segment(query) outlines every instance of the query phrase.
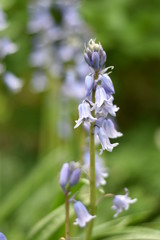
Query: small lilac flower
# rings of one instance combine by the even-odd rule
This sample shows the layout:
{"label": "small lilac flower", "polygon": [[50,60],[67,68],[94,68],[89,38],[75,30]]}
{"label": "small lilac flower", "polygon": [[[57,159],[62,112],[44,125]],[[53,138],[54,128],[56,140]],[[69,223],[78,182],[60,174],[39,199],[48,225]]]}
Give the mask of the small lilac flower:
{"label": "small lilac flower", "polygon": [[114,94],[115,92],[114,87],[112,81],[108,75],[106,74],[102,74],[99,79],[100,81],[101,79],[101,85],[104,89],[107,94]]}
{"label": "small lilac flower", "polygon": [[107,105],[108,107],[112,106],[113,98],[111,95],[107,95],[103,87],[97,86],[95,94],[95,107],[98,108],[102,107],[103,105]]}
{"label": "small lilac flower", "polygon": [[[97,188],[101,186],[99,185],[105,185],[106,183],[105,177],[106,179],[108,176],[108,171],[106,167],[104,165],[103,159],[101,158],[96,154],[95,155],[95,172],[96,182],[96,186]],[[88,152],[87,151],[84,155],[84,163],[83,168],[86,173],[87,171],[87,173],[89,177],[90,167],[90,153]]]}
{"label": "small lilac flower", "polygon": [[6,236],[1,232],[0,233],[0,240],[7,240]]}
{"label": "small lilac flower", "polygon": [[72,174],[71,172],[69,183],[70,187],[71,187],[77,184],[79,181],[81,173],[81,171],[78,167],[77,169],[73,170]]}
{"label": "small lilac flower", "polygon": [[85,85],[86,93],[86,97],[90,95],[92,92],[94,85],[94,80],[92,75],[87,75],[85,79]]}
{"label": "small lilac flower", "polygon": [[116,115],[116,113],[119,109],[120,108],[115,105],[110,105],[113,100],[113,96],[111,99],[110,97],[109,103],[108,105],[106,101],[105,104],[100,107],[101,108],[96,108],[95,111],[95,115],[97,118],[101,117],[106,118],[108,115],[109,113],[110,115],[115,117]]}
{"label": "small lilac flower", "polygon": [[75,121],[76,123],[77,124],[73,127],[76,128],[82,123],[86,121],[89,122],[94,122],[96,121],[96,117],[95,119],[91,114],[91,111],[89,103],[88,103],[84,101],[84,102],[81,103],[78,108],[79,112],[79,119]]}
{"label": "small lilac flower", "polygon": [[114,124],[111,119],[105,119],[103,122],[103,128],[104,128],[106,132],[108,137],[110,138],[114,138],[121,137],[123,134],[122,133],[117,131],[115,128]]}
{"label": "small lilac flower", "polygon": [[74,223],[74,225],[79,225],[81,227],[85,227],[87,222],[88,222],[95,218],[97,216],[93,216],[89,214],[85,206],[79,201],[77,201],[76,203],[75,201],[74,208],[74,209],[76,213],[77,217]]}
{"label": "small lilac flower", "polygon": [[116,217],[120,214],[118,213],[121,213],[123,209],[126,210],[130,209],[129,208],[129,204],[132,204],[136,202],[137,201],[136,197],[135,199],[130,199],[132,198],[128,197],[128,190],[126,187],[125,190],[126,194],[124,195],[116,195],[113,200],[113,204],[114,204],[112,207],[113,210],[116,210],[116,212],[114,216],[115,217]]}
{"label": "small lilac flower", "polygon": [[65,189],[68,183],[70,175],[70,167],[68,163],[64,163],[61,170],[60,174],[60,178],[59,181],[60,185],[65,193],[66,189]]}
{"label": "small lilac flower", "polygon": [[97,128],[99,127],[95,127],[95,133],[98,135],[102,148],[100,151],[100,156],[103,152],[103,150],[108,150],[106,151],[112,152],[113,148],[117,146],[118,144],[119,143],[115,143],[111,144],[104,128],[103,127]]}

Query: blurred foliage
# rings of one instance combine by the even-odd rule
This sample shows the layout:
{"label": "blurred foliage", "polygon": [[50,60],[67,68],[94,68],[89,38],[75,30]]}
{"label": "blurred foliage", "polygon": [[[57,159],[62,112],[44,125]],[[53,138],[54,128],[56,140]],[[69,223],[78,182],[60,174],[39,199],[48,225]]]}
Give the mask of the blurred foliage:
{"label": "blurred foliage", "polygon": [[[147,0],[138,1],[118,0],[83,0],[81,10],[82,15],[93,31],[96,37],[107,51],[108,59],[107,65],[115,65],[112,77],[116,89],[115,102],[120,108],[117,120],[124,135],[120,142],[120,146],[111,153],[105,153],[106,163],[111,173],[105,191],[123,193],[122,189],[127,186],[133,196],[138,198],[138,202],[126,213],[122,214],[118,219],[114,220],[110,200],[105,200],[98,206],[98,215],[95,226],[94,239],[130,240],[134,239],[155,240],[160,239],[160,209],[159,205],[160,197],[160,184],[159,180],[160,160],[160,128],[159,124],[160,116],[160,75],[159,71],[160,51],[160,16],[159,12],[160,6],[160,1],[156,0],[151,1]],[[8,69],[14,72],[24,79],[25,84],[23,90],[15,95],[8,90],[4,84],[0,81],[0,154],[1,158],[0,165],[0,230],[4,232],[8,239],[24,240],[22,239],[47,240],[57,239],[63,235],[64,225],[63,194],[58,184],[58,176],[62,162],[81,159],[81,150],[83,146],[79,146],[79,142],[83,145],[84,135],[80,133],[82,129],[74,131],[67,139],[63,139],[58,135],[57,128],[60,114],[66,109],[69,113],[72,127],[77,116],[77,101],[69,101],[64,105],[59,92],[61,81],[57,84],[57,79],[50,79],[50,89],[37,95],[28,87],[31,72],[28,62],[28,57],[31,50],[31,40],[27,33],[26,28],[28,18],[27,11],[28,1],[16,0],[1,0],[1,5],[8,15],[10,26],[2,34],[8,36],[19,45],[19,51],[5,59]],[[77,228],[72,226],[74,216],[72,212],[71,225],[74,236],[83,232]]]}

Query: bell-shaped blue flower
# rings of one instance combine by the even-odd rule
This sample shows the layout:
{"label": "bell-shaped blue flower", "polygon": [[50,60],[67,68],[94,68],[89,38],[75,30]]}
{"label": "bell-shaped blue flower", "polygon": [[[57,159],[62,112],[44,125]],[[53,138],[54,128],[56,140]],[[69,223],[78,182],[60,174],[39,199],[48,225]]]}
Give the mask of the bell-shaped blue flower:
{"label": "bell-shaped blue flower", "polygon": [[6,236],[1,232],[0,233],[0,240],[7,240]]}
{"label": "bell-shaped blue flower", "polygon": [[86,97],[90,95],[92,92],[94,85],[94,80],[92,75],[87,75],[85,79],[85,85],[86,93]]}
{"label": "bell-shaped blue flower", "polygon": [[118,108],[117,106],[112,104],[113,98],[112,96],[111,99],[110,97],[108,104],[106,101],[105,104],[100,107],[101,108],[96,108],[95,110],[95,114],[96,118],[102,117],[105,118],[108,116],[109,113],[110,115],[115,117],[116,116],[116,112],[119,110],[119,106]]}
{"label": "bell-shaped blue flower", "polygon": [[115,92],[113,84],[111,78],[106,74],[102,74],[99,79],[101,80],[101,85],[104,89],[107,94],[114,94]]}
{"label": "bell-shaped blue flower", "polygon": [[123,134],[122,133],[117,131],[115,128],[114,124],[111,119],[105,119],[103,122],[103,128],[104,128],[106,132],[108,137],[110,138],[114,138],[121,137]]}
{"label": "bell-shaped blue flower", "polygon": [[79,112],[79,119],[75,121],[76,123],[77,124],[73,127],[76,128],[82,123],[85,121],[91,123],[89,122],[94,122],[96,121],[96,117],[95,119],[91,114],[91,111],[89,103],[88,103],[84,101],[84,102],[81,103],[78,108]]}
{"label": "bell-shaped blue flower", "polygon": [[98,135],[102,148],[100,151],[100,155],[102,154],[104,150],[106,150],[110,152],[112,152],[113,148],[117,146],[118,144],[119,143],[115,143],[111,144],[104,128],[103,127],[97,128],[99,127],[95,127],[95,133]]}
{"label": "bell-shaped blue flower", "polygon": [[76,201],[74,204],[74,209],[77,216],[76,221],[75,219],[74,225],[79,225],[81,227],[85,227],[87,223],[88,222],[95,218],[97,216],[94,216],[90,215],[86,208],[80,201]]}
{"label": "bell-shaped blue flower", "polygon": [[130,209],[129,208],[129,205],[134,203],[138,200],[136,198],[134,199],[130,199],[132,198],[128,197],[128,190],[126,187],[125,190],[126,194],[124,195],[116,195],[113,200],[113,204],[112,209],[116,211],[115,215],[113,216],[116,217],[117,217],[119,213],[121,213],[123,209],[126,210]]}
{"label": "bell-shaped blue flower", "polygon": [[113,98],[111,95],[107,95],[103,87],[97,86],[95,94],[95,108],[99,108],[101,107],[105,104],[107,104],[107,106],[112,106]]}

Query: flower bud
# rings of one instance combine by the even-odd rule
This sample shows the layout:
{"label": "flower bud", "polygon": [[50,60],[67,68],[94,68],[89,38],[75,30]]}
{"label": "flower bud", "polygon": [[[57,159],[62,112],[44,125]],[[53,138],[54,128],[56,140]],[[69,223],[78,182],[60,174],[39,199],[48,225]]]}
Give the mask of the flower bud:
{"label": "flower bud", "polygon": [[79,181],[81,173],[81,171],[78,167],[77,169],[75,169],[72,173],[70,177],[70,187],[71,187],[77,184]]}
{"label": "flower bud", "polygon": [[99,67],[99,56],[98,52],[93,52],[92,55],[92,67],[95,69],[93,70],[97,70]]}
{"label": "flower bud", "polygon": [[100,64],[99,62],[100,67],[103,67],[105,62],[106,62],[106,54],[102,47],[101,46],[99,50]]}
{"label": "flower bud", "polygon": [[85,85],[86,93],[86,97],[89,96],[93,89],[94,85],[94,81],[93,76],[87,75],[85,79]]}
{"label": "flower bud", "polygon": [[86,62],[89,66],[92,66],[92,62],[89,57],[87,53],[84,53],[84,58]]}
{"label": "flower bud", "polygon": [[65,188],[69,180],[70,172],[69,168],[70,170],[70,168],[68,163],[64,163],[61,170],[60,174],[60,178],[59,183],[60,181],[60,186],[61,186],[64,192],[65,192]]}

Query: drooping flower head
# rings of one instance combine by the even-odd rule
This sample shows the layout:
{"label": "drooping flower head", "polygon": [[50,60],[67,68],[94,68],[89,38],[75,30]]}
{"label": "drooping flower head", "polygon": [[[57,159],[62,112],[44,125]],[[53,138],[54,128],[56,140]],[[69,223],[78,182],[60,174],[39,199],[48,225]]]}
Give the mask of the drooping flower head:
{"label": "drooping flower head", "polygon": [[85,227],[87,223],[88,222],[95,218],[97,216],[93,216],[89,214],[86,208],[80,201],[76,201],[74,204],[74,209],[77,216],[76,221],[75,219],[74,225],[79,225],[81,227]]}
{"label": "drooping flower head", "polygon": [[118,213],[121,213],[123,209],[126,210],[127,210],[129,209],[129,205],[134,203],[138,200],[135,198],[136,199],[131,199],[128,195],[129,193],[127,188],[125,188],[125,193],[127,194],[123,195],[115,195],[115,196],[113,200],[113,204],[112,209],[116,211],[116,214],[115,212],[114,217],[116,217],[120,214]]}
{"label": "drooping flower head", "polygon": [[85,122],[94,122],[98,119],[94,118],[91,114],[91,111],[89,103],[88,103],[84,101],[84,102],[81,103],[78,108],[79,112],[79,118],[76,122],[76,125],[73,127],[76,128],[82,123]]}

